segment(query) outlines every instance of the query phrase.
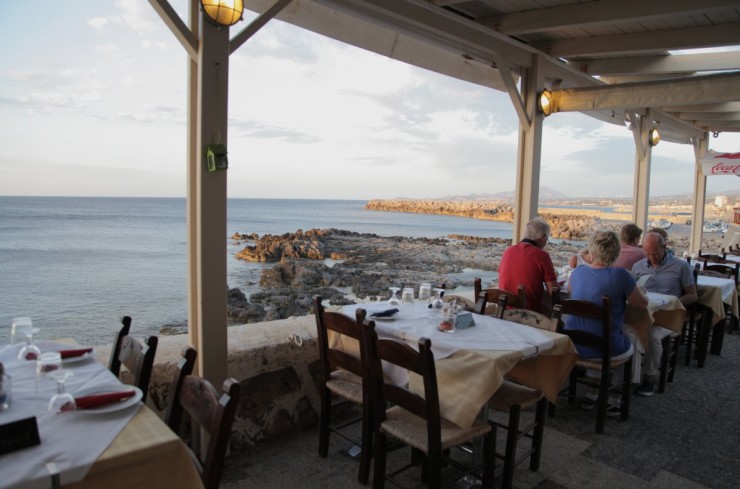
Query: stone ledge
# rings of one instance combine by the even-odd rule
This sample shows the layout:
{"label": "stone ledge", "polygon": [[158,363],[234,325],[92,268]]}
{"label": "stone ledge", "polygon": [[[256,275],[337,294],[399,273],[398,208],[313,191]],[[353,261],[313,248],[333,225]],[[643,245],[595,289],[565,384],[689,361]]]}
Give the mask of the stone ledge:
{"label": "stone ledge", "polygon": [[[316,329],[314,315],[310,315],[282,320],[228,327],[228,375],[238,380],[242,387],[242,396],[232,432],[232,447],[239,450],[252,448],[264,441],[294,430],[301,430],[317,425],[320,402],[317,388],[318,376],[318,351],[316,343]],[[150,387],[147,405],[160,415],[164,416],[170,384],[181,352],[188,343],[188,335],[160,336]],[[111,345],[96,347],[97,358],[107,366]],[[304,342],[299,347],[290,335],[298,335]],[[124,381],[131,382],[126,371],[120,375]]]}

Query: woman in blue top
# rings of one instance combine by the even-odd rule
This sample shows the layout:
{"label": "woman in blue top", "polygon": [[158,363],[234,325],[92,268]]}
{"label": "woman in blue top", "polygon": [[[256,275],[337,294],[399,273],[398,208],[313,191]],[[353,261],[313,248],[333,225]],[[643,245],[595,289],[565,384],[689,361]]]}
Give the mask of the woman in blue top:
{"label": "woman in blue top", "polygon": [[[645,309],[648,303],[647,295],[636,284],[629,272],[622,268],[611,267],[620,252],[621,244],[618,236],[614,231],[604,230],[597,230],[589,238],[587,248],[592,259],[591,263],[578,267],[572,272],[569,286],[571,299],[584,300],[601,306],[603,295],[610,296],[612,329],[610,345],[612,358],[628,353],[632,345],[623,332],[624,315],[627,302],[634,308]],[[601,336],[602,325],[600,320],[569,316],[565,320],[565,329],[587,331]],[[583,358],[598,358],[602,353],[596,349],[578,346],[578,354]]]}

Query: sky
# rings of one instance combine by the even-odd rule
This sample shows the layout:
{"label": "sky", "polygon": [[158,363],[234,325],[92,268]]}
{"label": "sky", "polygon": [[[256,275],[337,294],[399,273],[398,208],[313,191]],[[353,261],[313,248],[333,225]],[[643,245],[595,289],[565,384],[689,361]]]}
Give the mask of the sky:
{"label": "sky", "polygon": [[[400,63],[273,19],[230,57],[228,197],[358,199],[406,197],[427,198],[512,191],[516,183],[517,117],[507,94]],[[0,25],[0,195],[127,196],[183,197],[186,192],[186,53],[146,0],[58,0],[51,2],[2,2]],[[633,191],[634,142],[629,129],[599,122],[580,113],[558,113],[544,120],[541,184],[571,197],[630,197]],[[694,160],[692,146],[662,142],[653,149],[650,196],[692,193]],[[723,134],[710,141],[710,150],[740,151],[740,134]],[[708,193],[740,189],[734,177],[709,177]],[[178,13],[186,17],[187,1],[169,0]],[[243,22],[231,28],[233,37],[254,15],[247,11]]]}

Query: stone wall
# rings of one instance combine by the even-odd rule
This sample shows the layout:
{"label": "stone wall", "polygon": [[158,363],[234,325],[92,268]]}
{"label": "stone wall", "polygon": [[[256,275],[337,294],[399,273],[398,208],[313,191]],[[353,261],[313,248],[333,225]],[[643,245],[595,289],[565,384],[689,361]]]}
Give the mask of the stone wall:
{"label": "stone wall", "polygon": [[[301,430],[317,425],[320,406],[318,394],[318,355],[314,315],[282,320],[230,327],[228,331],[228,375],[237,379],[242,387],[240,402],[232,432],[232,448],[238,450],[248,450],[265,441],[291,431]],[[162,417],[166,408],[169,388],[181,351],[187,345],[188,335],[160,336],[147,405]],[[106,365],[110,350],[109,346],[96,347],[98,359]],[[292,334],[302,339],[302,346],[298,346]],[[122,380],[129,382],[127,372],[122,372]]]}

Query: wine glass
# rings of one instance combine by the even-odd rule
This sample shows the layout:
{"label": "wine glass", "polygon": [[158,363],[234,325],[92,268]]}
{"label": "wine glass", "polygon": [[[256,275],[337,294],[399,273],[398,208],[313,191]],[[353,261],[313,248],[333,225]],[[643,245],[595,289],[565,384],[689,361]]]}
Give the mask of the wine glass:
{"label": "wine glass", "polygon": [[418,299],[421,301],[429,301],[431,298],[431,292],[432,288],[430,283],[422,283],[420,286]]}
{"label": "wine glass", "polygon": [[431,309],[441,309],[444,304],[442,297],[444,293],[444,289],[440,288],[434,288],[433,291],[434,297],[431,303]]}
{"label": "wine glass", "polygon": [[21,360],[36,360],[41,353],[41,350],[33,343],[33,335],[39,331],[39,329],[34,327],[29,326],[21,329],[20,333],[25,336],[26,343],[19,351],[17,358]]}
{"label": "wine glass", "polygon": [[58,352],[45,352],[38,355],[36,366],[36,372],[37,388],[41,379],[50,377],[51,373],[62,368],[62,363],[61,354]]}
{"label": "wine glass", "polygon": [[400,307],[400,302],[398,298],[397,294],[400,289],[400,287],[390,287],[391,292],[391,296],[388,302],[389,307],[393,307],[397,308]]}
{"label": "wine glass", "polygon": [[19,342],[20,342],[21,332],[24,329],[32,327],[32,322],[30,317],[17,317],[12,319],[11,328],[10,344],[11,346]]}
{"label": "wine glass", "polygon": [[70,393],[66,392],[66,388],[65,383],[67,379],[73,376],[73,372],[65,369],[58,369],[49,373],[50,376],[57,381],[57,393],[52,396],[50,400],[48,409],[50,413],[55,414],[69,411],[73,411],[77,408],[74,397]]}

